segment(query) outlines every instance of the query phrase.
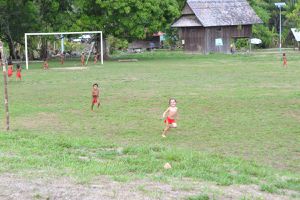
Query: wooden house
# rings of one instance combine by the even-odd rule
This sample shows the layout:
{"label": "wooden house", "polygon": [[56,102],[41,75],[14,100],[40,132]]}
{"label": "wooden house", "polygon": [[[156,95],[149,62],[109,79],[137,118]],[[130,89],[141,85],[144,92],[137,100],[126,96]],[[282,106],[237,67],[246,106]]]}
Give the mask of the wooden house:
{"label": "wooden house", "polygon": [[236,38],[251,38],[252,34],[252,25],[255,24],[262,23],[262,21],[251,7],[246,0],[187,0],[184,8],[183,8],[181,17],[171,25],[173,28],[179,28],[179,35],[184,45],[185,51],[192,52],[197,52],[206,54],[212,52],[229,53],[231,44]]}

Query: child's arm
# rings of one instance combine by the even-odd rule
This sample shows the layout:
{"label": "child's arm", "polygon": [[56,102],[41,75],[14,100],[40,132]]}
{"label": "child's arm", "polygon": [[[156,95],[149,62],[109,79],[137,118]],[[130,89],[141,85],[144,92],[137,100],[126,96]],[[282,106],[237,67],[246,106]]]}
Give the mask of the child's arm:
{"label": "child's arm", "polygon": [[169,108],[171,107],[166,108],[168,109],[163,113],[163,117],[164,119],[167,113],[168,111],[169,113]]}

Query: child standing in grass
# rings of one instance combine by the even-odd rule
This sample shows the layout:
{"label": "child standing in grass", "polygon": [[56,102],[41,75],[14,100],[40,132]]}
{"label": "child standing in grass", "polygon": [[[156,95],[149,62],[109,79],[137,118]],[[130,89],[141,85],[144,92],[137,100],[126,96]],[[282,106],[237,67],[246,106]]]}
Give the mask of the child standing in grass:
{"label": "child standing in grass", "polygon": [[8,63],[8,72],[7,70],[8,77],[12,77],[13,73],[13,64],[10,60]]}
{"label": "child standing in grass", "polygon": [[16,78],[17,82],[19,79],[21,82],[21,69],[22,71],[20,64],[17,64],[17,69]]}
{"label": "child standing in grass", "polygon": [[61,65],[65,64],[64,63],[64,53],[62,52],[60,53],[60,57]]}
{"label": "child standing in grass", "polygon": [[98,59],[99,55],[98,52],[96,52],[94,58],[94,63],[95,65],[98,61]]}
{"label": "child standing in grass", "polygon": [[283,53],[283,67],[287,68],[287,60],[286,55],[287,54]]}
{"label": "child standing in grass", "polygon": [[82,51],[81,58],[81,65],[84,66],[85,56],[83,52]]}
{"label": "child standing in grass", "polygon": [[98,108],[99,108],[100,104],[99,95],[100,97],[100,91],[98,87],[99,87],[97,83],[95,83],[94,85],[93,83],[92,96],[93,100],[92,98],[92,104],[91,109],[93,112],[93,108],[96,103]]}
{"label": "child standing in grass", "polygon": [[165,112],[163,114],[163,118],[165,118],[167,114],[167,118],[163,121],[166,123],[166,126],[164,130],[163,129],[162,137],[166,137],[167,131],[171,128],[177,128],[176,120],[178,115],[178,108],[176,107],[177,101],[176,103],[176,99],[173,98],[169,100],[169,106]]}
{"label": "child standing in grass", "polygon": [[49,69],[49,65],[47,59],[48,58],[44,59],[43,67],[44,69],[45,70]]}

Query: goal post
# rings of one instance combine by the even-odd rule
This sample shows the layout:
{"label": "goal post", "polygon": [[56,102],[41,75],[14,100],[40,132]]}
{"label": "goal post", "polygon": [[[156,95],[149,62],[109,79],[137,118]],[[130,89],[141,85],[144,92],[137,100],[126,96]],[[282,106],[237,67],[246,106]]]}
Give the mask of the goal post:
{"label": "goal post", "polygon": [[42,33],[25,33],[25,52],[26,68],[28,71],[29,67],[28,50],[28,36],[38,36],[61,35],[76,35],[93,34],[100,34],[100,54],[101,64],[103,64],[104,63],[103,58],[103,35],[102,31],[86,31],[82,32],[60,32]]}

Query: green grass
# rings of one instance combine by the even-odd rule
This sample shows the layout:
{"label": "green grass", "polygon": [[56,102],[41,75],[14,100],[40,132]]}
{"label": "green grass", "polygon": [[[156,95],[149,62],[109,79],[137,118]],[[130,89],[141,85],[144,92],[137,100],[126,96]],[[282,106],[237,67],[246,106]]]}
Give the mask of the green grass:
{"label": "green grass", "polygon": [[207,195],[199,195],[197,196],[189,197],[188,200],[210,200],[209,196]]}
{"label": "green grass", "polygon": [[[292,52],[288,54],[289,66],[287,70],[281,67],[280,55],[264,53],[249,55],[187,55],[180,52],[154,52],[133,55],[129,57],[140,59],[137,63],[121,63],[114,61],[105,62],[104,66],[91,64],[86,71],[56,70],[42,71],[40,63],[30,64],[31,70],[23,72],[23,82],[9,81],[11,131],[7,133],[2,130],[0,134],[0,172],[25,173],[29,171],[40,173],[75,177],[80,181],[88,181],[99,175],[111,175],[115,180],[126,181],[135,178],[151,177],[155,180],[163,181],[173,177],[178,178],[187,177],[203,181],[213,181],[220,185],[243,184],[260,184],[262,191],[275,192],[279,189],[288,189],[300,191],[299,185],[300,101],[300,81],[299,54]],[[178,101],[180,116],[178,129],[172,130],[167,138],[163,139],[160,135],[164,125],[160,117],[166,108],[169,97],[175,97]],[[95,112],[90,112],[91,90],[93,82],[99,82],[101,89],[101,108]],[[167,162],[171,163],[173,169],[165,171],[162,166]],[[118,55],[114,59],[129,58],[128,55]],[[56,62],[51,62],[50,67],[62,67]],[[64,67],[76,65],[77,61],[71,61]],[[4,121],[3,109],[1,109],[1,121]]]}

